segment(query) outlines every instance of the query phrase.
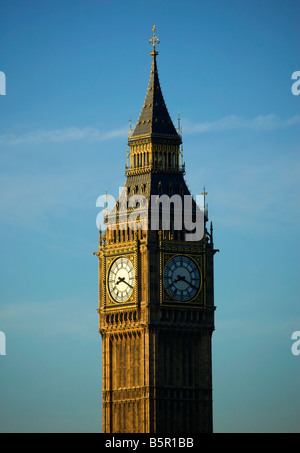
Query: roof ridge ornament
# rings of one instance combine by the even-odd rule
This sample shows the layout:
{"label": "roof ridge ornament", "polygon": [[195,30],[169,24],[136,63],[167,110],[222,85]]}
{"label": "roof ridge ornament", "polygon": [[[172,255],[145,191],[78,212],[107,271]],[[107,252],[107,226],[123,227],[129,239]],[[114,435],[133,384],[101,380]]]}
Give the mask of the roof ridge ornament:
{"label": "roof ridge ornament", "polygon": [[157,42],[158,45],[160,42],[159,40],[155,35],[156,28],[154,24],[152,30],[153,31],[153,35],[149,41],[149,45],[151,42],[153,46],[153,52],[150,53],[150,55],[158,55],[158,53],[155,48]]}

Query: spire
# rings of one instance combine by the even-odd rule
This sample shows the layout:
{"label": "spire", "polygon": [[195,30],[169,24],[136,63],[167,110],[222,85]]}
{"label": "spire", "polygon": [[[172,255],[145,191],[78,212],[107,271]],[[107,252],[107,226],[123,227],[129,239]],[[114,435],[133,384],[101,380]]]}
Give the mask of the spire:
{"label": "spire", "polygon": [[152,27],[153,35],[149,42],[153,44],[153,50],[150,54],[152,57],[152,63],[149,83],[143,107],[138,121],[134,130],[129,139],[129,142],[139,139],[150,138],[164,139],[166,138],[180,144],[182,141],[171,119],[165,103],[160,85],[158,74],[156,58],[158,54],[156,50],[156,44],[159,44],[159,41],[155,34],[155,26]]}

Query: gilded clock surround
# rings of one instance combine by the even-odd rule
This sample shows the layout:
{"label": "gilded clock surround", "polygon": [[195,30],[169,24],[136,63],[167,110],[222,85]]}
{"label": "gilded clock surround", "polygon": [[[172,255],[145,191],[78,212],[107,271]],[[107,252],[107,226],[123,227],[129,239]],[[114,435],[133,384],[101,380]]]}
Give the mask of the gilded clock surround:
{"label": "gilded clock surround", "polygon": [[[104,293],[103,291],[104,301],[104,306],[107,308],[116,308],[120,306],[125,306],[136,305],[138,301],[138,293],[137,282],[138,278],[137,255],[137,251],[133,249],[127,249],[123,250],[119,249],[111,252],[110,251],[108,256],[104,256],[104,261],[105,277],[103,281]],[[130,297],[124,302],[119,302],[114,299],[109,288],[109,274],[112,266],[116,260],[121,257],[127,258],[132,264],[134,271],[134,280],[133,291]]]}
{"label": "gilded clock surround", "polygon": [[[169,230],[152,231],[149,227],[152,214],[148,213],[148,228],[134,231],[127,225],[120,224],[117,216],[112,230],[107,227],[104,233],[100,231],[97,255],[99,264],[99,329],[102,339],[102,429],[104,433],[197,433],[212,432],[212,375],[211,340],[214,329],[214,286],[213,267],[214,249],[212,224],[207,228],[208,214],[205,208],[205,225],[203,238],[199,241],[187,241],[185,229],[177,231],[172,220]],[[151,196],[179,194],[182,199],[190,193],[184,178],[185,166],[183,159],[181,129],[176,130],[166,107],[158,78],[156,46],[159,42],[155,35],[155,26],[151,40],[153,46],[150,78],[145,100],[139,119],[133,132],[130,127],[128,142],[127,163],[125,167],[127,195],[143,194],[149,201]],[[170,297],[164,286],[164,270],[167,263],[173,257],[182,255],[188,257],[197,265],[201,280],[199,290],[191,300],[181,302]],[[134,268],[134,280],[133,291],[129,299],[122,303],[114,300],[109,291],[109,272],[114,262],[121,257],[129,259]],[[119,209],[119,199],[115,207],[117,214]]]}
{"label": "gilded clock surround", "polygon": [[109,294],[112,300],[119,303],[125,303],[131,302],[133,296],[135,284],[135,273],[134,268],[133,257],[120,256],[112,262],[108,272],[107,280],[108,284]]}

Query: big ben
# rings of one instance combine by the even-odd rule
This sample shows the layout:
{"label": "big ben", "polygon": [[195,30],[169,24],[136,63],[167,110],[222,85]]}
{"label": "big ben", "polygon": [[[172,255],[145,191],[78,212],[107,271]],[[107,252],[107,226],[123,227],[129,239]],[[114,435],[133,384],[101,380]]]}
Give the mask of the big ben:
{"label": "big ben", "polygon": [[[205,203],[200,210],[190,193],[184,178],[185,170],[182,153],[182,140],[180,126],[176,129],[168,112],[159,81],[157,65],[157,46],[159,42],[153,26],[150,79],[141,113],[134,130],[129,132],[126,169],[126,183],[115,205],[105,216],[106,228],[100,235],[97,255],[99,259],[99,329],[102,339],[102,413],[103,433],[209,433],[213,431],[212,392],[212,365],[211,346],[214,327],[214,296],[213,259],[215,253],[212,224],[207,228],[208,215]],[[186,221],[188,210],[185,205],[189,205],[190,221]],[[194,231],[199,227],[201,234]]]}

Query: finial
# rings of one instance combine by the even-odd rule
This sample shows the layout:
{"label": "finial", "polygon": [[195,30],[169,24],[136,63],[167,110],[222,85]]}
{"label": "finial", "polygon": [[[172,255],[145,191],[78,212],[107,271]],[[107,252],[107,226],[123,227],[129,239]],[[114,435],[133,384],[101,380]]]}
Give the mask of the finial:
{"label": "finial", "polygon": [[153,35],[151,39],[149,41],[149,45],[152,41],[153,48],[153,52],[151,52],[151,55],[157,55],[158,53],[157,51],[156,53],[155,47],[156,43],[159,44],[160,42],[156,36],[155,37],[155,33],[156,29],[154,24],[152,30],[153,31]]}
{"label": "finial", "polygon": [[99,252],[100,250],[100,249],[102,245],[102,236],[101,225],[99,228]]}
{"label": "finial", "polygon": [[107,223],[108,208],[108,204],[107,200],[109,196],[108,193],[107,189],[106,187],[105,196],[105,202],[103,211],[104,215],[104,223]]}
{"label": "finial", "polygon": [[180,154],[181,158],[181,167],[183,167],[183,145],[181,145],[181,150]]}
{"label": "finial", "polygon": [[129,138],[130,138],[132,134],[131,121],[131,114],[130,112],[129,127],[128,134]]}
{"label": "finial", "polygon": [[180,124],[180,112],[178,112],[178,134],[181,135]]}
{"label": "finial", "polygon": [[213,224],[211,220],[210,225],[210,232],[211,244],[213,244]]}
{"label": "finial", "polygon": [[205,197],[207,194],[207,192],[205,190],[205,185],[203,188],[203,192],[200,194],[204,196],[204,213],[207,213],[207,210],[208,206],[206,204]]}

